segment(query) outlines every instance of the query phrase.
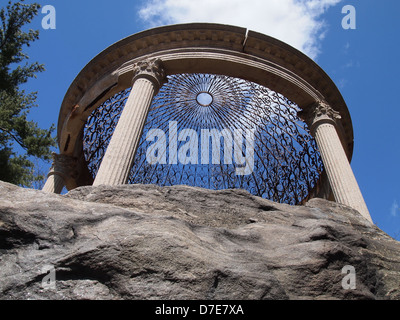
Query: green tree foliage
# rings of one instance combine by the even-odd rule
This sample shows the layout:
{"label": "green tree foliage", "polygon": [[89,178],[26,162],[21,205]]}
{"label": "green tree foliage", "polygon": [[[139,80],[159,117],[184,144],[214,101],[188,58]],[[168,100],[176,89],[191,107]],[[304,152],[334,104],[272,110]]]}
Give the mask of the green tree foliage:
{"label": "green tree foliage", "polygon": [[37,93],[27,93],[20,87],[31,78],[35,78],[37,73],[44,71],[44,67],[36,62],[31,64],[26,61],[30,58],[23,51],[24,47],[29,47],[30,43],[38,39],[40,33],[36,30],[23,31],[22,28],[27,24],[38,14],[39,4],[25,4],[23,0],[16,3],[9,2],[5,8],[0,9],[0,131],[0,180],[24,186],[32,186],[33,181],[43,179],[35,174],[34,163],[30,160],[34,157],[48,161],[51,156],[51,147],[55,145],[55,140],[51,135],[54,130],[54,124],[48,130],[39,128],[37,123],[28,120],[28,115],[31,108],[35,107]]}

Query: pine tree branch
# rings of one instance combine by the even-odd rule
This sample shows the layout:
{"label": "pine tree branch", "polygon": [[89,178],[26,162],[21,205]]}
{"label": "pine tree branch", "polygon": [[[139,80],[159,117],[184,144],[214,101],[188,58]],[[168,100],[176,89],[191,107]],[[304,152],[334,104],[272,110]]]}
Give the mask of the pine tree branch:
{"label": "pine tree branch", "polygon": [[23,143],[22,139],[19,138],[15,135],[9,130],[6,129],[2,127],[0,127],[0,130],[6,133],[7,134],[15,141],[25,150],[27,150],[28,149],[26,145]]}

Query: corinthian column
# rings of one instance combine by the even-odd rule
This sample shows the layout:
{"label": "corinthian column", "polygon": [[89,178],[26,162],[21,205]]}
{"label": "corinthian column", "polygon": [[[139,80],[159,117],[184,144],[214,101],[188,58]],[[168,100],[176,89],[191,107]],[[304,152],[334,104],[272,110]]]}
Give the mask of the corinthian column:
{"label": "corinthian column", "polygon": [[338,112],[334,111],[326,102],[318,102],[311,106],[310,109],[300,114],[311,130],[311,134],[315,137],[328,178],[331,188],[335,198],[336,202],[347,205],[359,211],[361,215],[372,222],[371,217],[353,172],[348,159],[344,150],[337,131],[337,123],[341,118]]}
{"label": "corinthian column", "polygon": [[158,91],[165,79],[165,74],[161,60],[157,60],[143,61],[136,64],[134,70],[133,84],[132,89],[110,142],[97,174],[93,185],[117,185],[126,184],[133,164],[134,159],[153,97]]}
{"label": "corinthian column", "polygon": [[60,194],[63,188],[73,181],[78,177],[78,162],[76,158],[66,155],[62,155],[53,153],[53,161],[52,166],[48,175],[47,181],[42,190],[49,193],[55,193]]}

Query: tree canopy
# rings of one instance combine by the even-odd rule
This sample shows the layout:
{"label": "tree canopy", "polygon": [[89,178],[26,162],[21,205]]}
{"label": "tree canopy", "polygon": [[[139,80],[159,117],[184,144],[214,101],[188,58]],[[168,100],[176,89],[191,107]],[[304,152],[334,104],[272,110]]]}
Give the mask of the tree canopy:
{"label": "tree canopy", "polygon": [[26,31],[23,30],[24,26],[30,23],[37,14],[40,7],[37,3],[26,5],[23,0],[15,3],[9,1],[6,7],[0,9],[0,132],[0,180],[23,186],[32,186],[33,181],[44,178],[35,174],[32,158],[38,158],[47,161],[51,156],[51,147],[55,146],[55,140],[52,136],[54,125],[47,129],[40,129],[37,123],[28,119],[28,115],[31,108],[36,106],[37,92],[28,93],[20,87],[31,78],[35,78],[37,73],[44,71],[44,66],[37,62],[29,63],[29,57],[23,50],[39,38],[39,31],[30,29]]}

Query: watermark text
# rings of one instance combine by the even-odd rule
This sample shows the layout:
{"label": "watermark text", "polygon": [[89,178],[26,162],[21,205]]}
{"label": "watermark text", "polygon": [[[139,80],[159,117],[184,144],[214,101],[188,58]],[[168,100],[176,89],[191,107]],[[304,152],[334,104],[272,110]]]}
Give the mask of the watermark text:
{"label": "watermark text", "polygon": [[[229,129],[202,129],[199,135],[194,129],[183,129],[178,134],[178,123],[172,120],[169,124],[168,134],[160,129],[152,129],[147,132],[146,141],[151,143],[147,149],[146,156],[147,162],[152,165],[161,164],[166,164],[175,165],[179,163],[185,165],[190,164],[195,165],[200,164],[204,165],[213,164],[224,164],[229,165],[236,164],[236,175],[250,175],[254,169],[254,149],[255,129],[248,130],[240,129],[231,130]],[[167,160],[167,134],[168,136],[168,145],[169,149]],[[220,143],[223,139],[223,144]]]}

